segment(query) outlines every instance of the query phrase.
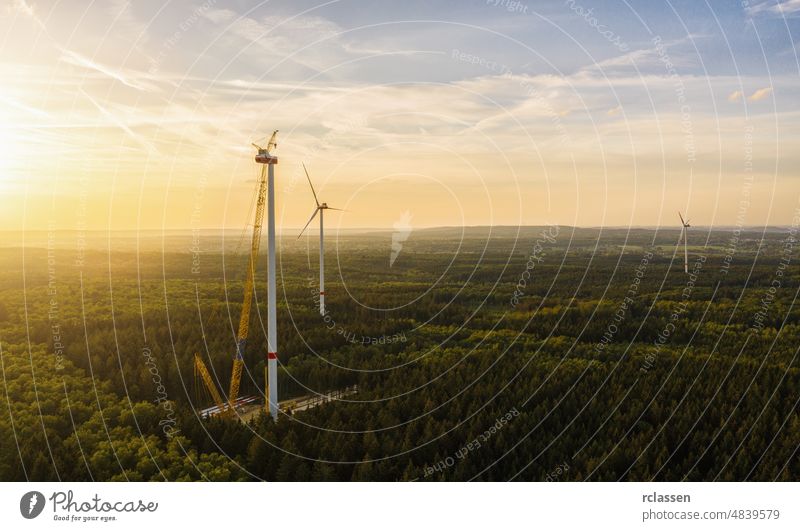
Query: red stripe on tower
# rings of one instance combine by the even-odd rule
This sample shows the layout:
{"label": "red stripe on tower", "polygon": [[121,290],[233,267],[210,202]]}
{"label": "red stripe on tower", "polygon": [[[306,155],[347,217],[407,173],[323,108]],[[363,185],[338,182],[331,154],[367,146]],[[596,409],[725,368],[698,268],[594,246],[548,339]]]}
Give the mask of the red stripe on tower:
{"label": "red stripe on tower", "polygon": [[277,353],[275,352],[268,352],[268,359],[271,360],[277,360]]}
{"label": "red stripe on tower", "polygon": [[325,291],[320,291],[320,295],[325,295]]}

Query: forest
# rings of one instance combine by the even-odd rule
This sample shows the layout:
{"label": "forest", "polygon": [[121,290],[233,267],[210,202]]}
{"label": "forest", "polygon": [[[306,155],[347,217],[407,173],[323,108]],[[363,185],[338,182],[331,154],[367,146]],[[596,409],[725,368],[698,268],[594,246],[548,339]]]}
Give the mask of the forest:
{"label": "forest", "polygon": [[[282,400],[324,394],[356,385],[358,392],[307,410],[281,413],[276,423],[264,413],[244,421],[202,417],[197,411],[213,404],[192,368],[195,352],[205,360],[222,393],[227,390],[235,347],[247,258],[234,239],[220,234],[145,235],[77,240],[74,234],[56,231],[19,246],[0,247],[0,481],[158,481],[618,481],[788,481],[800,476],[799,366],[798,248],[794,228],[691,230],[686,274],[678,230],[549,227],[484,227],[415,230],[391,263],[392,231],[332,234],[326,246],[326,317],[317,310],[318,264],[316,235],[280,238],[278,265],[279,394]],[[266,332],[266,256],[260,256],[241,393],[263,399]]]}

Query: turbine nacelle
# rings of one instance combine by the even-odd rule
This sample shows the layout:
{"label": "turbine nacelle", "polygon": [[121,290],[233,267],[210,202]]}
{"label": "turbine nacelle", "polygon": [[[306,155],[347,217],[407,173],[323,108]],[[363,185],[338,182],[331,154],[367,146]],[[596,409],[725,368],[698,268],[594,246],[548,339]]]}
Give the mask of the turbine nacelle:
{"label": "turbine nacelle", "polygon": [[272,155],[271,152],[273,149],[277,148],[277,144],[275,140],[278,130],[275,130],[269,140],[267,148],[264,148],[254,143],[250,144],[258,150],[255,159],[256,162],[262,164],[277,164],[278,160],[276,156]]}
{"label": "turbine nacelle", "polygon": [[277,164],[278,160],[275,156],[271,155],[267,150],[263,148],[259,148],[257,153],[255,157],[255,162],[262,164]]}

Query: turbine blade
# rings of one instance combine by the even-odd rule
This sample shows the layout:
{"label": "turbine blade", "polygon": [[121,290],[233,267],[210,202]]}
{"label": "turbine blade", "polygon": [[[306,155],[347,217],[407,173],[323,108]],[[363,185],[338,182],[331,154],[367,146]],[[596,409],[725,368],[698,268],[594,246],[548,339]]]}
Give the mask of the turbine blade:
{"label": "turbine blade", "polygon": [[306,224],[303,228],[298,236],[298,240],[300,238],[306,229],[310,224],[313,220],[319,211],[319,209],[315,209],[314,213],[312,215]]}
{"label": "turbine blade", "polygon": [[260,150],[264,149],[260,146],[254,143],[251,143],[251,145]]}
{"label": "turbine blade", "polygon": [[685,225],[685,222],[680,211],[678,213],[680,218],[683,225]]}
{"label": "turbine blade", "polygon": [[327,207],[327,209],[339,211],[346,212],[346,210],[338,208],[331,207]]}
{"label": "turbine blade", "polygon": [[321,206],[320,205],[320,204],[317,197],[308,173],[304,164],[303,162],[303,167],[313,194],[317,207]]}

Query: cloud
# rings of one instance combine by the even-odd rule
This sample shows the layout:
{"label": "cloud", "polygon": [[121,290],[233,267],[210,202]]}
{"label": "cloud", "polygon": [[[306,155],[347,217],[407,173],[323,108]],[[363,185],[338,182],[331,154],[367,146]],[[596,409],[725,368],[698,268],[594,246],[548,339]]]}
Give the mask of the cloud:
{"label": "cloud", "polygon": [[0,94],[0,104],[4,104],[10,107],[13,107],[25,111],[29,113],[40,117],[49,118],[50,114],[40,109],[33,107],[29,106],[10,97]]}
{"label": "cloud", "polygon": [[[749,96],[748,95],[747,100],[751,102],[755,102],[763,100],[767,98],[772,92],[772,87],[766,87],[758,89]],[[742,92],[737,90],[729,94],[727,98],[729,102],[735,103],[741,101],[745,95]]]}
{"label": "cloud", "polygon": [[634,50],[617,56],[611,57],[594,63],[584,68],[587,70],[605,70],[616,67],[632,67],[636,65],[641,66],[643,61],[651,60],[650,63],[655,65],[656,61],[652,60],[655,56],[654,50],[648,48]]}
{"label": "cloud", "polygon": [[623,108],[619,105],[615,106],[617,107],[612,108],[607,111],[607,115],[611,117],[619,115]]}
{"label": "cloud", "polygon": [[157,90],[154,85],[133,80],[118,71],[94,61],[76,52],[62,48],[62,53],[61,60],[70,64],[99,72],[127,86],[138,90],[151,92]]}
{"label": "cloud", "polygon": [[9,7],[5,8],[10,12],[17,12],[28,18],[40,27],[48,37],[50,37],[44,24],[38,16],[35,9],[25,0],[14,0]]}
{"label": "cloud", "polygon": [[154,145],[144,136],[133,131],[123,119],[118,112],[112,112],[104,106],[82,89],[80,89],[81,94],[110,122],[130,136],[135,141],[143,147],[151,156],[159,154]]}
{"label": "cloud", "polygon": [[28,16],[34,16],[34,12],[33,7],[28,4],[25,0],[15,0],[13,4],[13,8],[24,14]]}
{"label": "cloud", "polygon": [[239,16],[233,11],[228,9],[208,9],[202,13],[204,17],[211,21],[215,23],[220,24],[232,21]]}
{"label": "cloud", "polygon": [[669,50],[669,56],[661,57],[658,50],[652,47],[648,47],[637,49],[590,64],[580,70],[586,72],[598,71],[607,73],[611,70],[617,71],[627,69],[633,69],[640,71],[645,68],[656,68],[658,72],[664,70],[664,58],[666,57],[674,67],[689,68],[696,65],[692,57],[676,50],[685,45],[707,37],[707,35],[695,33],[689,34],[682,38],[660,42],[664,50]]}
{"label": "cloud", "polygon": [[746,8],[746,12],[751,16],[762,14],[769,16],[792,16],[800,13],[800,0],[785,0],[773,2],[771,1],[766,1]]}
{"label": "cloud", "polygon": [[138,19],[134,12],[134,3],[129,0],[107,0],[105,8],[108,10],[108,16],[113,22],[113,32],[115,37],[119,39],[124,39],[129,48],[141,51],[144,45],[149,39],[149,23]]}
{"label": "cloud", "polygon": [[[256,45],[255,53],[262,54],[266,53],[282,59],[291,56],[294,61],[300,62],[297,56],[303,46],[318,42],[322,42],[334,39],[344,31],[340,26],[324,18],[298,15],[291,17],[269,16],[258,18],[251,18],[227,9],[207,10],[202,14],[205,18],[219,26],[224,26],[226,36],[233,36],[248,44]],[[319,71],[319,65],[310,67]],[[330,46],[330,42],[326,42],[323,46]]]}
{"label": "cloud", "polygon": [[752,94],[748,97],[748,101],[754,102],[762,100],[766,98],[770,95],[772,91],[772,87],[764,87],[766,88],[761,88],[757,90]]}

